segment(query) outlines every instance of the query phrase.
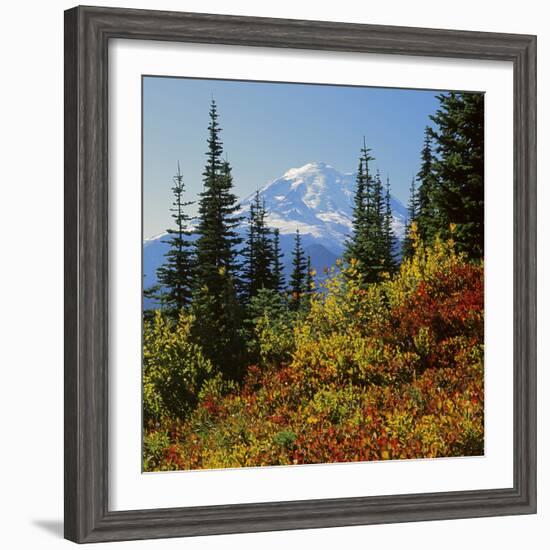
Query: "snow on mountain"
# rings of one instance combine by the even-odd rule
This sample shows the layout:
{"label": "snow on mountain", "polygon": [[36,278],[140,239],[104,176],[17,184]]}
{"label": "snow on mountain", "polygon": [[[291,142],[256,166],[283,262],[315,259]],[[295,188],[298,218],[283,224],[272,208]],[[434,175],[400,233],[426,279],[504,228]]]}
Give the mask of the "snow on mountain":
{"label": "snow on mountain", "polygon": [[[339,256],[342,252],[344,244],[352,229],[352,211],[355,186],[355,173],[342,173],[326,163],[316,162],[307,164],[301,167],[288,170],[283,176],[272,181],[260,189],[260,195],[266,204],[268,224],[274,228],[279,228],[281,235],[293,233],[298,229],[307,239],[322,245]],[[391,204],[393,215],[393,227],[396,235],[400,240],[404,234],[407,214],[405,208],[399,201],[392,197]],[[247,213],[255,194],[252,194],[241,203],[241,213]]]}
{"label": "snow on mountain", "polygon": [[[284,175],[270,182],[259,190],[261,199],[265,200],[268,226],[279,229],[281,246],[287,271],[290,272],[291,256],[296,229],[300,230],[305,251],[310,255],[313,266],[319,274],[324,267],[330,267],[343,252],[346,239],[350,235],[352,227],[352,211],[355,186],[355,173],[342,173],[324,162],[312,162],[301,167],[288,170]],[[143,250],[143,264],[146,288],[156,282],[156,269],[162,262],[167,246],[163,241],[164,234],[144,241]],[[407,214],[406,208],[395,198],[391,197],[394,231],[400,241],[404,236]],[[241,202],[240,215],[247,215],[255,195],[255,192]],[[245,223],[242,227],[243,237],[246,230]]]}

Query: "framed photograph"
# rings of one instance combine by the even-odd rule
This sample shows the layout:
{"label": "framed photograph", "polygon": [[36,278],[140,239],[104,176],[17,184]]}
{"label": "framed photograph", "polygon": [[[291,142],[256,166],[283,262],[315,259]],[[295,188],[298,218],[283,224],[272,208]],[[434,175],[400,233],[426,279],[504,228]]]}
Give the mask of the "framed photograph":
{"label": "framed photograph", "polygon": [[536,513],[536,40],[533,36],[77,6],[65,13],[65,537],[79,543]]}

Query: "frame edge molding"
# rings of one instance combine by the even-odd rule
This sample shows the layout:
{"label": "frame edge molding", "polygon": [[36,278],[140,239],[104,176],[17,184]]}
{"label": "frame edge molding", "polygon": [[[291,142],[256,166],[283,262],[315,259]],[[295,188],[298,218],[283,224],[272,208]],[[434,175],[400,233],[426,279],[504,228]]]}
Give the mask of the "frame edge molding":
{"label": "frame edge molding", "polygon": [[[536,513],[536,36],[309,21],[111,8],[77,7],[65,12],[65,164],[64,168],[65,190],[65,367],[64,395],[65,399],[65,537],[77,543],[327,527]],[[108,423],[107,350],[108,344],[107,261],[108,219],[107,78],[108,42],[110,38],[181,41],[220,44],[503,60],[514,63],[514,488],[506,489],[214,506],[108,512]]]}

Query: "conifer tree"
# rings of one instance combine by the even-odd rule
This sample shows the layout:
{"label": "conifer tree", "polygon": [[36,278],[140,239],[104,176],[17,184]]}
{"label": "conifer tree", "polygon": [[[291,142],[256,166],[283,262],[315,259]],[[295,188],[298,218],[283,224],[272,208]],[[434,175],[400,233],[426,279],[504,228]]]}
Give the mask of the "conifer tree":
{"label": "conifer tree", "polygon": [[392,269],[393,262],[389,260],[393,253],[388,248],[391,237],[391,219],[387,219],[384,189],[379,171],[373,178],[369,171],[369,161],[374,160],[364,142],[361,152],[357,177],[352,223],[353,234],[346,243],[344,258],[348,263],[354,263],[361,279],[364,284],[378,281],[382,273]]}
{"label": "conifer tree", "polygon": [[197,273],[196,282],[199,287],[208,287],[211,292],[215,293],[217,289],[222,288],[225,282],[220,279],[220,268],[224,269],[225,273],[224,277],[235,277],[239,269],[236,246],[242,242],[236,230],[242,218],[234,216],[239,207],[237,198],[233,191],[233,180],[230,166],[228,161],[222,159],[222,143],[219,135],[221,130],[217,121],[218,117],[216,103],[212,99],[210,114],[207,161],[203,175],[204,186],[199,200],[199,222],[197,230],[196,252],[197,256]]}
{"label": "conifer tree", "polygon": [[307,276],[306,272],[307,266],[307,261],[302,247],[299,229],[297,229],[295,237],[295,245],[293,251],[293,260],[292,258],[293,270],[290,279],[291,305],[292,309],[297,310],[300,308],[301,300],[306,289],[306,282]]}
{"label": "conifer tree", "polygon": [[260,199],[259,191],[257,191],[250,209],[250,213],[248,221],[248,233],[245,250],[243,251],[245,258],[244,275],[245,295],[248,301],[262,288],[269,289],[274,289],[276,285],[274,269],[275,259],[274,243],[271,236],[271,232],[266,223],[266,214],[265,201]]}
{"label": "conifer tree", "polygon": [[424,133],[424,142],[421,154],[421,166],[417,175],[418,187],[418,209],[417,218],[418,232],[421,239],[427,242],[431,242],[439,228],[438,226],[437,213],[434,202],[434,196],[436,181],[433,170],[434,160],[431,142],[431,129],[427,126]]}
{"label": "conifer tree", "polygon": [[240,351],[240,343],[238,333],[240,321],[240,310],[237,298],[238,273],[240,269],[237,259],[237,246],[241,241],[235,229],[242,219],[235,215],[238,208],[238,200],[233,191],[233,181],[229,162],[222,159],[223,148],[220,136],[216,103],[212,100],[209,116],[207,161],[203,174],[203,190],[200,195],[196,247],[196,266],[194,282],[193,309],[197,320],[194,332],[204,351],[216,367],[228,377],[238,377],[238,355]]}
{"label": "conifer tree", "polygon": [[395,270],[396,266],[394,250],[395,251],[396,240],[392,225],[393,217],[391,206],[390,181],[389,175],[386,179],[386,184],[384,200],[383,226],[384,258],[384,266],[385,270],[391,273]]}
{"label": "conifer tree", "polygon": [[402,246],[402,254],[403,258],[410,258],[414,255],[413,241],[411,237],[411,229],[413,222],[416,226],[417,223],[419,207],[418,194],[416,187],[416,179],[414,176],[411,181],[407,213],[407,220],[405,232],[405,237]]}
{"label": "conifer tree", "polygon": [[285,284],[285,278],[283,270],[283,266],[282,262],[283,256],[280,246],[280,233],[278,228],[274,229],[273,244],[273,289],[280,293],[284,292]]}
{"label": "conifer tree", "polygon": [[177,319],[181,309],[189,305],[192,292],[192,267],[193,262],[191,246],[189,239],[190,232],[188,228],[190,217],[185,213],[184,208],[194,203],[184,200],[184,183],[179,162],[177,163],[177,171],[174,177],[172,190],[174,197],[174,201],[170,209],[171,215],[175,223],[175,229],[171,228],[167,229],[167,239],[162,241],[169,246],[164,264],[157,269],[158,286],[155,298],[162,303],[163,307],[172,318]]}
{"label": "conifer tree", "polygon": [[369,171],[369,161],[374,160],[364,141],[360,156],[358,170],[356,178],[356,185],[352,218],[352,234],[346,242],[346,247],[344,258],[348,264],[355,260],[362,269],[368,266],[373,254],[372,243],[370,239],[370,232],[371,218],[369,210],[371,206],[371,179]]}
{"label": "conifer tree", "polygon": [[371,247],[373,253],[366,267],[365,273],[369,281],[375,281],[379,279],[381,273],[388,270],[385,265],[386,255],[386,242],[384,232],[384,201],[383,186],[379,170],[378,169],[371,186],[371,197],[370,204],[368,209],[369,223],[368,237],[371,242]]}
{"label": "conifer tree", "polygon": [[472,259],[482,258],[484,250],[484,94],[451,92],[437,96],[440,103],[439,109],[431,118],[437,127],[428,131],[434,142],[437,157],[433,163],[433,174],[437,181],[433,195],[433,201],[436,214],[436,227],[444,238],[448,237],[450,225],[455,224],[453,236],[458,250],[466,253]]}
{"label": "conifer tree", "polygon": [[250,209],[248,219],[248,229],[245,243],[245,247],[242,252],[244,258],[243,271],[243,277],[244,297],[247,302],[254,294],[256,273],[257,235],[256,208],[259,207],[259,198],[257,192],[253,201],[250,205]]}

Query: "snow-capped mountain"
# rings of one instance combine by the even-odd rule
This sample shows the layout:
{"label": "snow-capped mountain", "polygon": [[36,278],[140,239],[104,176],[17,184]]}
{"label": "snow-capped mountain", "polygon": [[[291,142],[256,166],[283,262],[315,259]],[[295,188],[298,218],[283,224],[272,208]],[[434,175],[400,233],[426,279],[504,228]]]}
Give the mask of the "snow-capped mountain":
{"label": "snow-capped mountain", "polygon": [[[288,170],[284,175],[270,182],[259,190],[261,198],[265,201],[268,225],[273,228],[278,228],[281,236],[280,241],[286,267],[290,269],[295,230],[299,229],[306,254],[310,255],[313,267],[321,274],[324,267],[330,267],[343,252],[346,239],[351,234],[353,200],[355,185],[355,173],[342,173],[326,163],[314,162],[301,167]],[[156,282],[156,269],[162,263],[167,244],[162,242],[163,235],[144,241],[143,251],[145,288]],[[393,228],[398,239],[403,239],[407,214],[406,208],[395,198],[391,196],[391,205],[393,216]],[[241,202],[240,215],[247,215],[255,195],[255,192]],[[242,224],[243,237],[247,226]]]}
{"label": "snow-capped mountain", "polygon": [[[271,227],[279,229],[281,234],[294,234],[298,228],[306,238],[324,246],[336,254],[341,255],[345,241],[352,229],[352,211],[355,186],[355,173],[342,173],[326,163],[317,162],[307,164],[299,168],[290,169],[281,177],[274,180],[260,189],[260,195],[266,204],[268,223]],[[405,207],[398,201],[392,197],[391,204],[393,215],[393,227],[396,235],[400,240],[404,235],[407,213]],[[242,201],[241,213],[248,213],[254,194]]]}

